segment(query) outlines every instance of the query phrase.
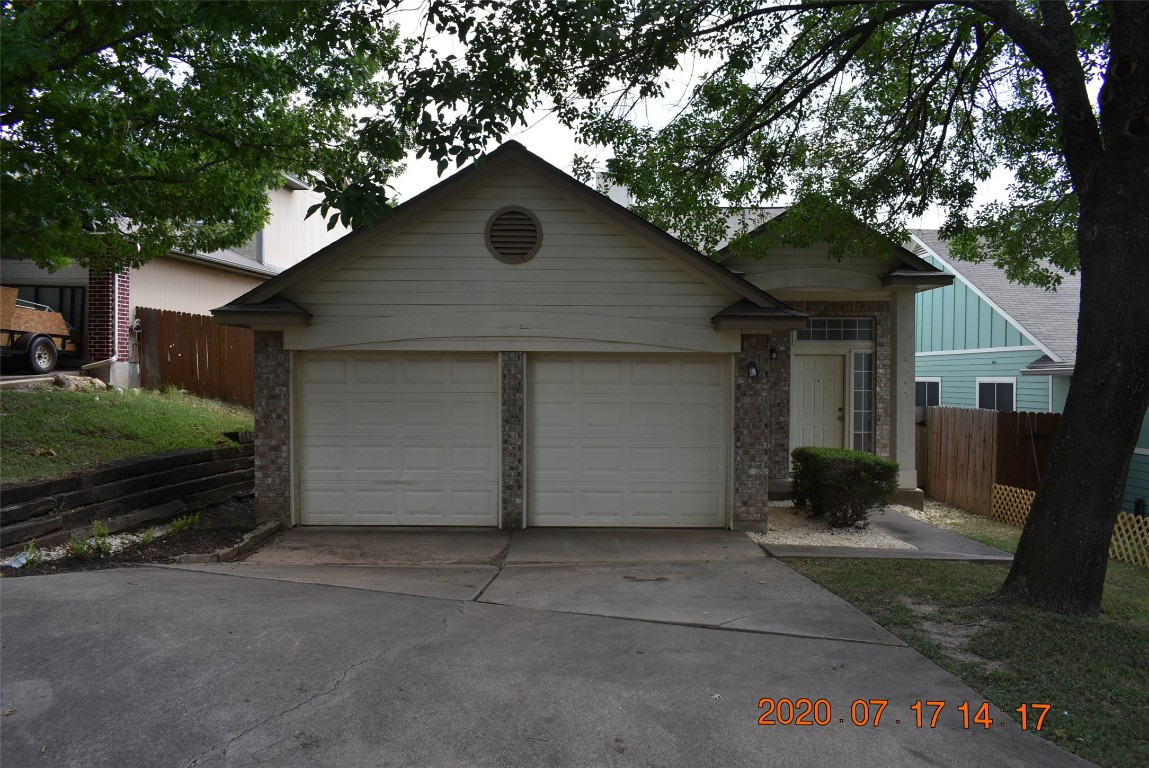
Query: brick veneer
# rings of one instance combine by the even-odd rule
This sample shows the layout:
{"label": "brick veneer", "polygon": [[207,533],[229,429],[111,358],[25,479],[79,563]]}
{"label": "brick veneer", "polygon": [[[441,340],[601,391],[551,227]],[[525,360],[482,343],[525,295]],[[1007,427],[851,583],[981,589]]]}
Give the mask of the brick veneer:
{"label": "brick veneer", "polygon": [[501,444],[500,527],[506,529],[520,529],[524,527],[525,454],[524,437],[525,403],[525,354],[521,352],[503,352],[499,353],[500,376]]}
{"label": "brick veneer", "polygon": [[769,477],[775,480],[789,478],[790,403],[791,381],[791,332],[775,332],[769,336],[769,348],[777,352],[776,359],[770,360],[768,354],[763,357],[767,361],[769,390],[767,394],[768,412],[768,435],[767,464]]}
{"label": "brick veneer", "polygon": [[131,354],[131,330],[130,271],[126,269],[120,272],[90,270],[88,280],[88,327],[86,336],[87,354],[91,361],[104,361],[118,355],[120,362],[129,361]]}
{"label": "brick veneer", "polygon": [[290,356],[283,346],[283,335],[281,331],[256,331],[254,336],[255,350],[255,477],[256,515],[261,520],[279,520],[286,525],[291,525],[290,380]]}
{"label": "brick veneer", "polygon": [[[741,342],[741,351],[737,358],[735,369],[734,418],[734,521],[737,528],[763,527],[767,517],[768,483],[769,479],[768,456],[771,429],[770,418],[771,389],[774,384],[769,356],[772,334],[743,334]],[[758,375],[752,379],[749,375],[748,366],[752,362],[758,367]]]}

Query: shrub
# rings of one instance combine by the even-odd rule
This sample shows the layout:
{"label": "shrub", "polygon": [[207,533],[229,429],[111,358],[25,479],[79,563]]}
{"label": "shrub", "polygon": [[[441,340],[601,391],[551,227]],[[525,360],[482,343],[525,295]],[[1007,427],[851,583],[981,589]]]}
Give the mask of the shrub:
{"label": "shrub", "polygon": [[91,547],[87,539],[73,535],[68,540],[66,544],[66,551],[71,556],[80,558],[89,556]]}
{"label": "shrub", "polygon": [[807,507],[814,516],[825,517],[830,527],[845,527],[866,521],[874,507],[887,503],[897,487],[898,467],[897,463],[860,451],[832,448],[800,447],[793,450],[793,486],[796,505]]}

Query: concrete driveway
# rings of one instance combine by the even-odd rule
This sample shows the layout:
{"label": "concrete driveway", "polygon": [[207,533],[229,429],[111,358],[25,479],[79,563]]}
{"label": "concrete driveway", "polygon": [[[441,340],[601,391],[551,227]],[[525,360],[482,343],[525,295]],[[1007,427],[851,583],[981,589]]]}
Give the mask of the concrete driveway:
{"label": "concrete driveway", "polygon": [[[1066,766],[1087,764],[1021,729],[999,711],[991,728],[964,729],[956,706],[980,697],[847,605],[763,553],[743,535],[714,531],[393,532],[291,531],[244,563],[182,568],[140,568],[4,580],[1,594],[0,760],[4,765],[163,766],[802,766],[873,765]],[[762,698],[819,700],[819,725],[759,725]],[[948,702],[935,729],[917,727],[911,705],[920,699]],[[888,701],[876,726],[877,700]]]}

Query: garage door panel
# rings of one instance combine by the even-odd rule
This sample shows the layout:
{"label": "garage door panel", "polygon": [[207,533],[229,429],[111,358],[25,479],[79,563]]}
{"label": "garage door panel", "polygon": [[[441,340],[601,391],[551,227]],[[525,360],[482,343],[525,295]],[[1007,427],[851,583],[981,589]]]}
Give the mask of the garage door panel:
{"label": "garage door panel", "polygon": [[725,524],[726,463],[729,435],[728,357],[644,356],[640,357],[532,355],[528,365],[528,521],[530,525],[717,526]]}
{"label": "garage door panel", "polygon": [[497,524],[498,440],[497,358],[493,355],[428,355],[412,353],[354,353],[339,358],[322,354],[300,356],[299,424],[300,492],[303,524],[330,525],[400,525],[404,524],[493,525]]}
{"label": "garage door panel", "polygon": [[352,386],[364,385],[368,390],[377,388],[381,385],[393,385],[398,381],[399,369],[399,360],[357,358],[350,361],[348,381]]}

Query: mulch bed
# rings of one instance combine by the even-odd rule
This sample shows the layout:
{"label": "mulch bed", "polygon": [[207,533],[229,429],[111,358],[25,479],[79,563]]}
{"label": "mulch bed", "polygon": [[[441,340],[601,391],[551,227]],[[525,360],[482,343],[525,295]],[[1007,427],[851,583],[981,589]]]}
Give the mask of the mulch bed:
{"label": "mulch bed", "polygon": [[70,556],[19,568],[3,567],[0,571],[0,578],[55,574],[79,571],[96,570],[151,563],[173,563],[178,556],[188,554],[206,554],[239,543],[245,534],[256,527],[252,498],[238,498],[200,511],[200,521],[197,527],[155,539],[148,545],[137,543],[109,555],[91,554],[81,557]]}

